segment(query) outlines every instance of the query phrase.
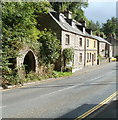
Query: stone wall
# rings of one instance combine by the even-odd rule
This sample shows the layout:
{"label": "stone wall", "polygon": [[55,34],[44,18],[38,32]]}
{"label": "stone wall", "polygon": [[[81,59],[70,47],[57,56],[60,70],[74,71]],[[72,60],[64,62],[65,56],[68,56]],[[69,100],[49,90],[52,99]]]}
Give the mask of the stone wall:
{"label": "stone wall", "polygon": [[[21,78],[24,77],[25,73],[26,75],[26,71],[24,67],[24,63],[25,59],[27,56],[28,55],[29,55],[29,57],[27,61],[29,64],[27,64],[28,67],[32,67],[29,69],[32,70],[37,73],[38,73],[38,59],[34,52],[32,51],[34,50],[32,50],[27,47],[24,48],[19,51],[19,55],[16,59],[16,65],[18,69],[18,73]],[[30,52],[31,54],[27,54]],[[35,63],[34,64],[34,65],[31,64]]]}

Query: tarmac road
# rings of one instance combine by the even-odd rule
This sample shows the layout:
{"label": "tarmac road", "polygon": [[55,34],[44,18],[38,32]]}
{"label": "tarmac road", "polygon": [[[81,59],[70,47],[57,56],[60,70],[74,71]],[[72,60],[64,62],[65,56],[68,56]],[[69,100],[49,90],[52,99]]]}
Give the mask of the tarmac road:
{"label": "tarmac road", "polygon": [[11,120],[13,120],[13,118],[29,118],[33,120],[33,118],[55,118],[53,119],[59,118],[74,119],[81,115],[95,106],[115,92],[117,83],[116,78],[116,63],[109,63],[100,68],[99,67],[95,70],[89,71],[89,68],[83,70],[83,73],[85,70],[85,73],[79,74],[79,73],[70,77],[61,79],[62,80],[57,80],[45,83],[34,85],[29,86],[21,88],[5,91],[2,92],[2,118],[11,118]]}

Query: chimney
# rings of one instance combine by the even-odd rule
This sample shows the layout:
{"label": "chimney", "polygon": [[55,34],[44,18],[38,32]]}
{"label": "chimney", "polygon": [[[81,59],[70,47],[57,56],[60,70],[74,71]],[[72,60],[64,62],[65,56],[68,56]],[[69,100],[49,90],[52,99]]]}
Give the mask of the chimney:
{"label": "chimney", "polygon": [[85,27],[84,27],[80,25],[76,25],[84,34],[85,32]]}
{"label": "chimney", "polygon": [[68,18],[66,19],[72,19],[72,12],[67,10],[68,11],[64,11],[64,15]]}
{"label": "chimney", "polygon": [[86,26],[86,21],[83,19],[82,19],[78,22],[81,23],[85,28]]}
{"label": "chimney", "polygon": [[97,32],[96,35],[97,36],[99,37],[100,35],[101,34]]}
{"label": "chimney", "polygon": [[90,29],[86,29],[86,32],[91,35],[92,35],[92,30]]}
{"label": "chimney", "polygon": [[104,34],[102,32],[100,35],[101,38],[104,38]]}

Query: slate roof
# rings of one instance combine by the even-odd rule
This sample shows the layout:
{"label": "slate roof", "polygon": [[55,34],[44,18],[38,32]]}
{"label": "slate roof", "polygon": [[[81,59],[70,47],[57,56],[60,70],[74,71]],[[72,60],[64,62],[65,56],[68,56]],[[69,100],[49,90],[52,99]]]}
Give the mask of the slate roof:
{"label": "slate roof", "polygon": [[57,20],[52,14],[52,12],[49,13],[50,15],[61,28],[66,31],[74,33],[79,35],[86,36],[82,31],[77,28],[73,28],[69,23]]}
{"label": "slate roof", "polygon": [[103,38],[98,36],[94,36],[94,35],[92,36],[100,42],[103,42],[108,44],[112,44]]}
{"label": "slate roof", "polygon": [[75,27],[73,27],[66,21],[66,17],[62,14],[62,16],[65,21],[65,22],[62,21],[57,19],[54,15],[54,13],[57,13],[54,11],[50,12],[49,13],[49,14],[53,19],[63,30],[77,34],[82,36],[92,38],[97,40],[101,42],[106,42],[104,43],[112,44],[110,43],[104,39],[100,37],[93,35],[88,34],[87,32],[83,33],[76,25],[78,25],[82,26],[82,24],[78,22],[75,21]]}

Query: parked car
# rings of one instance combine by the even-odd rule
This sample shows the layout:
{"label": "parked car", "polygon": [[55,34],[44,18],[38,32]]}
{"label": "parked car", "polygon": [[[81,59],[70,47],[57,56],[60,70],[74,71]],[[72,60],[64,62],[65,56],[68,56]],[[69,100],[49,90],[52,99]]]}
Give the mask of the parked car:
{"label": "parked car", "polygon": [[117,59],[115,57],[111,57],[111,61],[116,61]]}

